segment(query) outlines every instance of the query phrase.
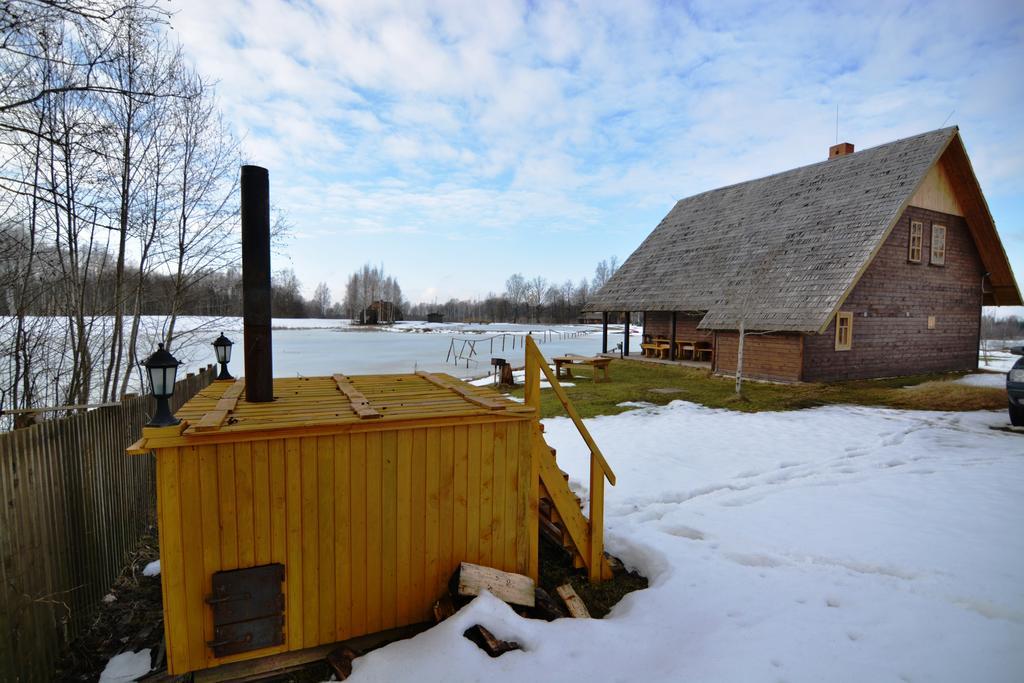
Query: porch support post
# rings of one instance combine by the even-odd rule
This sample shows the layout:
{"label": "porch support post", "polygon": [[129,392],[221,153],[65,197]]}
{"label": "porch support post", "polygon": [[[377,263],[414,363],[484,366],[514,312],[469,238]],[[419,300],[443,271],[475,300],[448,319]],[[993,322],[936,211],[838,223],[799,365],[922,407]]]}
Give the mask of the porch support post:
{"label": "porch support post", "polygon": [[608,351],[608,311],[602,311],[602,353],[606,354]]}
{"label": "porch support post", "polygon": [[676,311],[672,311],[671,316],[671,322],[670,347],[669,356],[670,360],[675,361],[676,359],[676,345],[677,333],[676,331],[677,315]]}
{"label": "porch support post", "polygon": [[630,346],[629,348],[630,336],[630,312],[624,312],[624,331],[623,354],[625,357],[629,357]]}

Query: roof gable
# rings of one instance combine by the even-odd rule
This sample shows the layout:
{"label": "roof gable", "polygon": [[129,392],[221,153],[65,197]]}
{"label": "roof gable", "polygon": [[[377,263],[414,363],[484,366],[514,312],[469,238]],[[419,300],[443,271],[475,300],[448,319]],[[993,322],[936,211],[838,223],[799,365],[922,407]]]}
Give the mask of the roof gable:
{"label": "roof gable", "polygon": [[957,128],[947,128],[900,140],[846,156],[681,199],[587,306],[592,310],[683,310],[708,311],[700,327],[716,329],[735,329],[742,318],[749,329],[817,331],[824,327],[873,257],[914,193],[919,190],[933,166],[957,135]]}

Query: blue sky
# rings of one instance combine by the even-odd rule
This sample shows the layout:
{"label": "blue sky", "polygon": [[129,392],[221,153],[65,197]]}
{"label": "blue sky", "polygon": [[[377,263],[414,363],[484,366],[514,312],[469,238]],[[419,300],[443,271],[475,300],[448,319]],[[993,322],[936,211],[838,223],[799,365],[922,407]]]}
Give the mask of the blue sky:
{"label": "blue sky", "polygon": [[959,125],[1018,279],[1024,271],[1024,4],[1013,2],[740,3],[720,0],[688,2],[335,2],[251,0],[174,0],[173,25],[186,51],[204,73],[218,80],[222,108],[243,138],[248,162],[269,167],[273,202],[287,213],[295,234],[275,267],[293,266],[308,293],[322,280],[340,297],[348,274],[367,261],[384,264],[413,302],[484,296],[502,290],[507,276],[516,272],[560,282],[592,276],[596,262],[609,256],[627,257],[680,197],[822,160],[836,137],[836,106],[839,110],[839,138],[863,148],[950,124]]}

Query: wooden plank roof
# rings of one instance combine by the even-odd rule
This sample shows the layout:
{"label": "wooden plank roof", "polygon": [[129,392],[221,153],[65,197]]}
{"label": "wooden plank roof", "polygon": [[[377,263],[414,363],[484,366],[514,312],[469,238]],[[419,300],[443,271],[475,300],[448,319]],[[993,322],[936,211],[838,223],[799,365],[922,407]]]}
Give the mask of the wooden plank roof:
{"label": "wooden plank roof", "polygon": [[[680,200],[586,307],[593,311],[706,311],[700,327],[707,329],[736,329],[743,317],[748,329],[815,332],[825,328],[891,230],[930,169],[950,147],[954,156],[963,152],[956,126],[933,131],[774,175],[717,189]],[[954,160],[971,207],[965,212],[983,260],[1004,305],[1020,304],[1020,295],[973,172],[964,152]]]}
{"label": "wooden plank roof", "polygon": [[409,374],[274,378],[274,402],[249,404],[242,393],[244,379],[232,383],[215,382],[201,391],[177,411],[176,416],[183,421],[184,428],[166,428],[136,445],[133,452],[146,452],[149,448],[188,444],[196,445],[208,440],[220,442],[231,436],[240,440],[281,430],[286,432],[358,427],[366,429],[396,429],[412,423],[424,425],[434,421],[466,419],[525,419],[533,416],[533,409],[511,400],[489,387],[477,387],[448,375],[421,372]]}

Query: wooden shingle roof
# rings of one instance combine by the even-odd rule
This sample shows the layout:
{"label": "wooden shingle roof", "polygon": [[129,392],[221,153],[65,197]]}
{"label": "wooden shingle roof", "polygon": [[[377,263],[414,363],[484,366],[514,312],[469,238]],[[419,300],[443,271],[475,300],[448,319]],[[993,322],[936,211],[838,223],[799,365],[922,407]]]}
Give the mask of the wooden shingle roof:
{"label": "wooden shingle roof", "polygon": [[955,126],[899,140],[852,154],[692,196],[679,202],[587,305],[589,311],[706,311],[700,326],[706,329],[736,329],[742,317],[748,329],[814,332],[824,329],[839,304],[868,264],[928,172],[959,133]]}

